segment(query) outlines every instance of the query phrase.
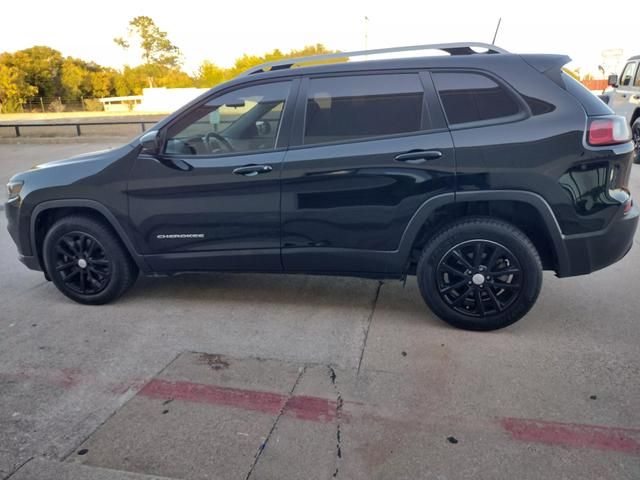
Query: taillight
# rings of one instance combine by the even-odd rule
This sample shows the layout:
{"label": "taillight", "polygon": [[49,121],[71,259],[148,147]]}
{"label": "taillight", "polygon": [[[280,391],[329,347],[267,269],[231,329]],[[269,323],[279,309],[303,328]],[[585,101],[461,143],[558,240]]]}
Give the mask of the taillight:
{"label": "taillight", "polygon": [[623,212],[625,214],[626,214],[630,212],[633,207],[633,198],[631,197],[624,203]]}
{"label": "taillight", "polygon": [[596,117],[590,118],[588,125],[587,140],[588,144],[594,146],[606,146],[619,144],[628,142],[631,138],[630,130],[624,117],[612,115],[610,116]]}

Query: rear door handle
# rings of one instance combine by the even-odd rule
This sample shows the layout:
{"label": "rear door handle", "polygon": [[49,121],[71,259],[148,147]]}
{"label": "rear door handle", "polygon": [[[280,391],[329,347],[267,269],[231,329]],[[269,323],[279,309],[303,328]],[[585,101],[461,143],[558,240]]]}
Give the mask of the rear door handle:
{"label": "rear door handle", "polygon": [[248,165],[246,166],[240,167],[233,169],[233,174],[247,176],[255,176],[259,174],[268,173],[272,171],[272,167],[269,165]]}
{"label": "rear door handle", "polygon": [[416,150],[397,155],[395,158],[396,161],[404,162],[414,164],[424,163],[425,161],[438,159],[442,157],[442,152],[434,150],[430,151],[424,150]]}

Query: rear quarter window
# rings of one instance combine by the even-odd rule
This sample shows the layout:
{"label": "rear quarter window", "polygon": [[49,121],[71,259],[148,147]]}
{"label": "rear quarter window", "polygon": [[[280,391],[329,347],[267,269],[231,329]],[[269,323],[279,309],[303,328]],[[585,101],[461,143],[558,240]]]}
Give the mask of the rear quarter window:
{"label": "rear quarter window", "polygon": [[520,106],[510,93],[497,83],[485,75],[467,72],[442,72],[433,74],[434,82],[450,125],[456,125],[475,122],[490,121],[500,119],[506,119],[522,113]]}

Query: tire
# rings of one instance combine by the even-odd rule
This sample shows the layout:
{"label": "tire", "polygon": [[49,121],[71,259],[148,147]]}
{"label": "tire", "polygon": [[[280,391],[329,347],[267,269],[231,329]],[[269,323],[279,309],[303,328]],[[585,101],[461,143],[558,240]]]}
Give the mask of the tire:
{"label": "tire", "polygon": [[479,331],[488,331],[503,328],[514,323],[524,316],[536,302],[542,283],[542,267],[540,258],[533,244],[524,233],[509,223],[496,219],[476,217],[455,222],[436,234],[424,248],[417,267],[418,284],[423,298],[432,311],[444,321],[458,328]]}
{"label": "tire", "polygon": [[138,276],[138,268],[114,232],[101,222],[85,216],[73,215],[57,221],[48,231],[43,242],[43,258],[46,270],[56,287],[69,298],[82,304],[97,305],[105,304],[119,298],[132,286]]}
{"label": "tire", "polygon": [[632,125],[632,135],[634,143],[634,163],[640,164],[640,118],[637,118]]}

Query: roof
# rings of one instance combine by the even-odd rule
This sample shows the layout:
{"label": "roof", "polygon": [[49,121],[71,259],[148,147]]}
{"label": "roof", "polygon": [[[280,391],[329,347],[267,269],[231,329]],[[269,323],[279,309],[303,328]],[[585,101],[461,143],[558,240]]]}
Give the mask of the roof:
{"label": "roof", "polygon": [[[478,42],[461,42],[457,43],[427,44],[376,49],[316,55],[286,59],[264,63],[249,69],[240,75],[241,77],[260,73],[274,72],[272,71],[290,69],[297,65],[313,63],[317,64],[319,63],[326,64],[327,62],[334,63],[342,62],[353,58],[364,57],[366,62],[368,56],[386,54],[395,54],[408,52],[431,51],[438,51],[447,53],[452,56],[486,55],[489,54],[508,54],[509,52],[494,45]],[[416,55],[422,57],[429,55]]]}

